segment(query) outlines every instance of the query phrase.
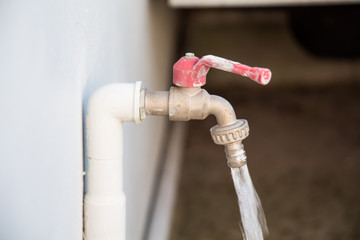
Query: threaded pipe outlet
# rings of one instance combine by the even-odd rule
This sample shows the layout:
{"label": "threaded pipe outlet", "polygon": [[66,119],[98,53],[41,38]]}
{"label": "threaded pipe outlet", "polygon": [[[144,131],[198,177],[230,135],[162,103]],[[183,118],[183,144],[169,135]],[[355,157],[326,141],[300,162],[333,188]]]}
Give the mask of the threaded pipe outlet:
{"label": "threaded pipe outlet", "polygon": [[225,150],[227,161],[228,166],[232,168],[239,168],[246,164],[247,163],[246,159],[247,159],[244,148],[244,145],[243,145],[240,140],[239,142],[237,142],[225,145]]}

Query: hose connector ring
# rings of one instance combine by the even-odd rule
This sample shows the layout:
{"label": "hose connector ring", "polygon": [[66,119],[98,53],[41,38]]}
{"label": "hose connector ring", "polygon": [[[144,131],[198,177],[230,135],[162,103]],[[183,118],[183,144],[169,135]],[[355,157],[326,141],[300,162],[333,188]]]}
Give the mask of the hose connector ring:
{"label": "hose connector ring", "polygon": [[249,126],[247,120],[243,119],[236,119],[238,120],[234,123],[230,125],[225,126],[221,126],[217,125],[211,128],[210,131],[212,138],[215,143],[216,144],[221,145],[225,145],[236,142],[244,140],[249,134]]}
{"label": "hose connector ring", "polygon": [[225,146],[225,150],[228,166],[232,168],[239,168],[247,163],[246,159],[247,159],[242,141],[249,135],[249,128],[247,120],[243,119],[238,119],[235,123],[225,126],[217,125],[211,128],[210,130],[212,138],[215,143],[216,144]]}

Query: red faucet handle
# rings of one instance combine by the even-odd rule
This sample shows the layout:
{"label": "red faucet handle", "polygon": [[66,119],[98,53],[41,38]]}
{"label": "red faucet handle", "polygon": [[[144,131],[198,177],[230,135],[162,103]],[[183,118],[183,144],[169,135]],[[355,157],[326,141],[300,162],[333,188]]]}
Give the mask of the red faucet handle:
{"label": "red faucet handle", "polygon": [[202,86],[206,84],[206,76],[210,68],[214,68],[225,71],[230,72],[244,76],[249,78],[263,85],[268,84],[271,78],[271,71],[266,68],[250,67],[246,65],[219,57],[211,55],[207,55],[201,58],[200,60],[191,53],[187,53],[186,56],[181,58],[178,62],[174,64],[173,69],[173,83],[178,86],[185,87],[198,87]]}

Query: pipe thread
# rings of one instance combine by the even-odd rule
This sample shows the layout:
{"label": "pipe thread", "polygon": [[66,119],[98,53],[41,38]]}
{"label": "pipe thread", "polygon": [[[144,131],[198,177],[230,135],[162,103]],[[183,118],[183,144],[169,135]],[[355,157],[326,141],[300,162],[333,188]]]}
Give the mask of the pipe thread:
{"label": "pipe thread", "polygon": [[240,141],[238,142],[226,145],[225,146],[225,150],[227,161],[228,166],[232,168],[239,168],[246,164],[247,163],[246,159],[247,159],[244,148],[244,146]]}

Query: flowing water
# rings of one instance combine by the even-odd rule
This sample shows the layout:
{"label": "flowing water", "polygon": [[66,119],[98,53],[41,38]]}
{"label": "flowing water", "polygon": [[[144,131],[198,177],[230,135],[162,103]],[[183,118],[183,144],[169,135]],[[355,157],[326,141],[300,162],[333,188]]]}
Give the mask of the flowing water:
{"label": "flowing water", "polygon": [[237,194],[240,211],[241,221],[240,227],[242,231],[244,240],[263,240],[264,236],[268,235],[268,230],[266,221],[264,213],[261,204],[260,200],[253,185],[248,169],[247,164],[239,168],[231,168],[232,177],[234,182],[235,189]]}

